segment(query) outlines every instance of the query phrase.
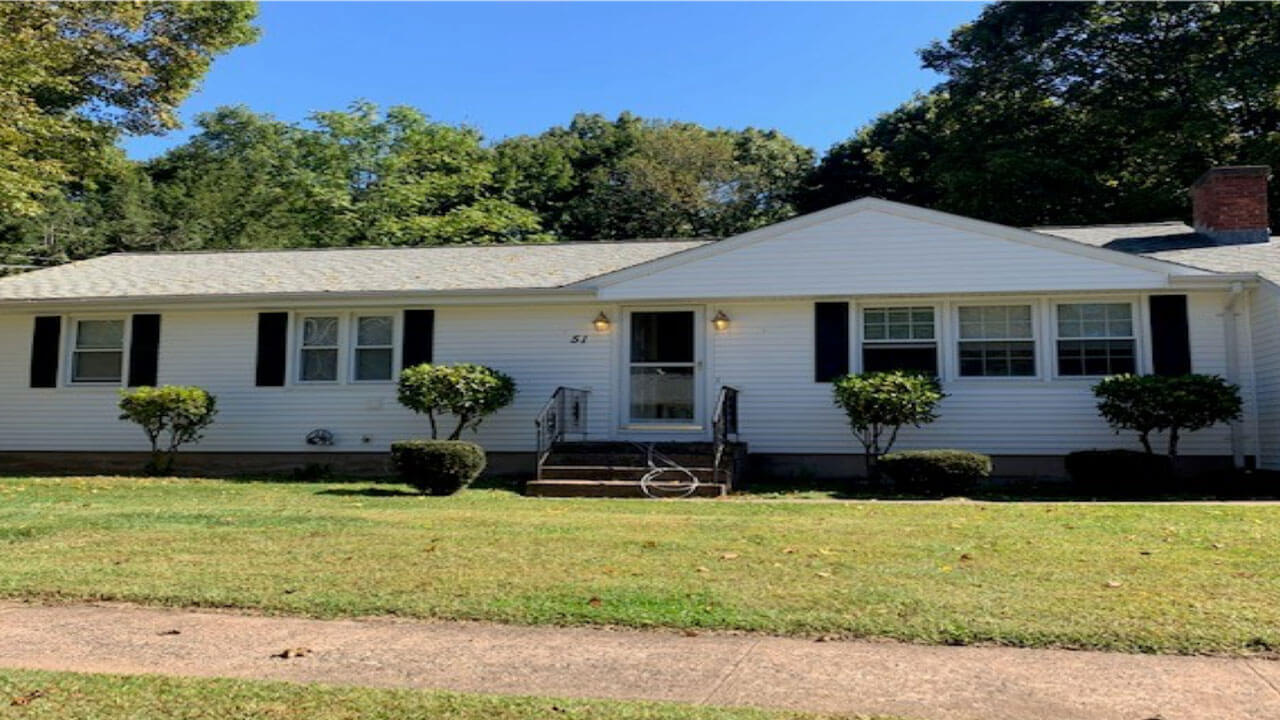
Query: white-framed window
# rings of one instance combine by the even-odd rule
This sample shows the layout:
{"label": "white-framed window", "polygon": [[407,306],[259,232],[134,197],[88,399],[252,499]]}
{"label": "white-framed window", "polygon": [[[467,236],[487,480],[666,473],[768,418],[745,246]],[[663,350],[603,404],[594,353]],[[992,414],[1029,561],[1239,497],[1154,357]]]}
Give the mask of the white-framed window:
{"label": "white-framed window", "polygon": [[1062,376],[1101,376],[1137,372],[1137,347],[1133,304],[1128,302],[1082,302],[1078,303],[1061,303],[1056,306],[1057,349],[1057,375]]}
{"label": "white-framed window", "polygon": [[395,316],[390,314],[370,314],[368,315],[356,315],[353,319],[354,328],[353,361],[353,378],[355,382],[378,381],[389,381],[393,379],[394,359]]}
{"label": "white-framed window", "polygon": [[958,329],[957,351],[959,375],[963,377],[1034,377],[1036,373],[1035,341],[1032,304],[1009,304],[1005,305],[986,305],[962,306],[957,309]]}
{"label": "white-framed window", "polygon": [[72,383],[120,383],[123,378],[126,332],[127,325],[124,318],[102,318],[98,319],[78,319],[74,321],[74,336],[71,345],[70,379]]}
{"label": "white-framed window", "polygon": [[891,307],[867,307],[862,309],[862,372],[906,370],[938,375],[938,357],[936,311],[933,306],[895,306]]}
{"label": "white-framed window", "polygon": [[302,315],[299,323],[298,382],[337,382],[339,378],[339,333],[341,317],[336,314]]}

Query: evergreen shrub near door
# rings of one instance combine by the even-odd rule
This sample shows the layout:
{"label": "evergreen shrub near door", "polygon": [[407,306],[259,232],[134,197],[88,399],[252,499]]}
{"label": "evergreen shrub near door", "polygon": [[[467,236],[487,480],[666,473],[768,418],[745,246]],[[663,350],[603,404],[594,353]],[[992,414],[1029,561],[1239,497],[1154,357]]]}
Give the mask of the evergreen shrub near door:
{"label": "evergreen shrub near door", "polygon": [[424,493],[438,496],[454,494],[474,481],[486,467],[486,458],[483,449],[475,443],[459,441],[419,440],[393,443],[391,447],[392,464],[401,480]]}
{"label": "evergreen shrub near door", "polygon": [[886,454],[879,459],[880,470],[894,483],[895,489],[909,492],[955,494],[970,492],[982,481],[990,477],[992,466],[991,458],[987,455],[963,450],[947,449],[908,451]]}

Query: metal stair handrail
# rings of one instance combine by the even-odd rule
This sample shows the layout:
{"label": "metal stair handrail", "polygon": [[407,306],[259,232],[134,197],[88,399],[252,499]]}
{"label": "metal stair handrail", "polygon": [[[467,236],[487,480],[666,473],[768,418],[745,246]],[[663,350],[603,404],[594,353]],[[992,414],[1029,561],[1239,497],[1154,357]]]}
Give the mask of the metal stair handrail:
{"label": "metal stair handrail", "polygon": [[721,475],[729,470],[721,466],[726,450],[730,443],[730,435],[735,442],[738,438],[739,427],[738,401],[740,390],[732,386],[725,385],[720,387],[718,394],[712,422],[713,436],[713,475],[715,480],[719,482]]}
{"label": "metal stair handrail", "polygon": [[543,466],[555,443],[563,441],[568,434],[576,434],[585,439],[587,435],[587,413],[590,390],[563,386],[558,386],[535,418],[536,438],[536,479],[541,481]]}

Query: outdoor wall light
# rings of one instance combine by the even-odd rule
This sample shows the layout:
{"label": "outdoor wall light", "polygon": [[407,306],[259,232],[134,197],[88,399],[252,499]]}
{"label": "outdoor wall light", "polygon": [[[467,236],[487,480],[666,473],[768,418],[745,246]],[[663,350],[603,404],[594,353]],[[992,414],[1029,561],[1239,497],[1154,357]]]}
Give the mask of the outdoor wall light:
{"label": "outdoor wall light", "polygon": [[719,310],[712,320],[712,323],[717,331],[724,331],[729,327],[730,319],[723,310]]}
{"label": "outdoor wall light", "polygon": [[596,330],[600,332],[607,332],[611,326],[611,322],[607,315],[602,310],[593,321],[593,324]]}

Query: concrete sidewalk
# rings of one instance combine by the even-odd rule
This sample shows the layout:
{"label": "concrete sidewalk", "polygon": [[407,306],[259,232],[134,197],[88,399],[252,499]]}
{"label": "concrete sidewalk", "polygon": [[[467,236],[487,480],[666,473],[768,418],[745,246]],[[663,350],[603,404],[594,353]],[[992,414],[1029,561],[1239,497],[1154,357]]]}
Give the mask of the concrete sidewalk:
{"label": "concrete sidewalk", "polygon": [[[1226,720],[1280,718],[1280,661],[1162,656],[978,647],[931,647],[882,642],[820,642],[774,637],[504,626],[491,624],[404,621],[383,619],[331,621],[138,608],[129,606],[44,606],[5,602],[0,603],[0,667],[100,672],[232,677],[511,694],[678,701],[719,705],[747,705],[842,713],[884,714],[933,719]],[[271,656],[290,648],[308,648],[311,653],[288,659]]]}

